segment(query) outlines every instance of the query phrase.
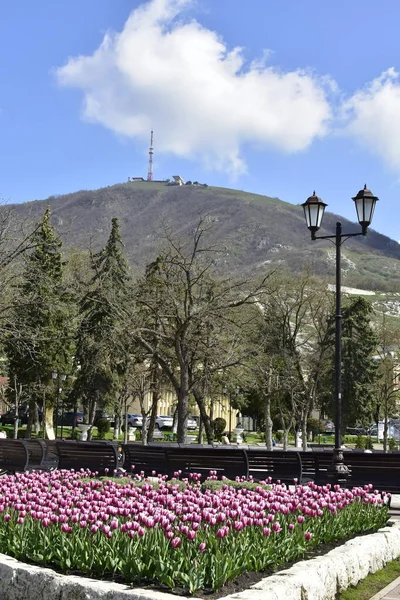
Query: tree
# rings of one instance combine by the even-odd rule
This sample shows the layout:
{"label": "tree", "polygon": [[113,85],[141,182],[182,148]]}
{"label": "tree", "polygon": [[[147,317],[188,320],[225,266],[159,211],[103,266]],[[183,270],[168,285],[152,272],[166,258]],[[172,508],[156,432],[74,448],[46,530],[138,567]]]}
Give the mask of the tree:
{"label": "tree", "polygon": [[389,417],[397,416],[399,408],[398,403],[400,399],[399,380],[398,371],[396,367],[399,361],[400,328],[397,318],[391,320],[384,312],[378,322],[375,332],[378,343],[376,358],[377,362],[377,376],[375,388],[376,402],[375,420],[377,423],[377,436],[379,433],[378,423],[381,416],[383,416],[384,422],[384,437],[383,441],[385,453],[388,449],[388,425]]}
{"label": "tree", "polygon": [[[370,303],[364,297],[354,297],[347,300],[342,311],[342,430],[357,423],[367,425],[372,421],[375,410],[375,396],[374,389],[376,384],[378,363],[375,358],[378,342],[377,338],[371,323],[371,319],[373,311]],[[330,414],[334,415],[334,397],[331,392],[334,388],[334,368],[334,327],[331,323],[330,331],[327,340],[327,345],[330,349],[330,360],[325,381],[325,391],[326,403]]]}
{"label": "tree", "polygon": [[28,425],[28,436],[35,416],[37,422],[37,404],[43,402],[48,409],[46,419],[48,427],[52,427],[52,417],[54,402],[54,391],[51,374],[53,369],[68,373],[70,369],[72,346],[71,321],[74,305],[71,295],[63,284],[63,265],[61,253],[61,242],[50,222],[50,209],[47,208],[42,219],[31,238],[33,250],[25,256],[22,277],[16,289],[17,293],[12,309],[15,331],[8,335],[5,345],[9,368],[9,380],[25,387],[30,395],[30,417]]}
{"label": "tree", "polygon": [[230,278],[220,279],[216,277],[214,264],[217,250],[206,243],[206,231],[203,218],[196,227],[190,240],[181,241],[168,234],[166,248],[146,270],[145,276],[139,281],[135,295],[136,313],[130,321],[135,323],[132,328],[132,334],[135,340],[160,366],[176,393],[178,405],[178,417],[177,436],[180,443],[185,441],[190,392],[194,394],[206,432],[208,440],[212,441],[212,429],[206,407],[206,390],[214,374],[224,372],[241,362],[248,349],[242,350],[245,329],[251,319],[243,308],[257,302],[257,295],[264,286],[267,276],[257,286],[248,281],[235,281]]}
{"label": "tree", "polygon": [[[259,354],[256,358],[259,374],[258,379],[261,393],[265,403],[266,442],[271,446],[272,422],[270,412],[273,399],[277,402],[284,430],[293,424],[298,424],[302,432],[303,449],[307,448],[307,420],[317,401],[317,391],[327,353],[326,340],[328,328],[327,319],[331,304],[331,298],[325,287],[307,271],[299,275],[277,274],[269,281],[270,287],[266,296],[259,300],[264,316]],[[288,404],[290,418],[288,419]]]}
{"label": "tree", "polygon": [[102,250],[92,256],[91,269],[93,274],[86,291],[80,303],[80,311],[81,319],[76,339],[76,363],[79,368],[74,387],[74,397],[82,397],[87,410],[89,423],[93,424],[96,406],[106,398],[119,393],[121,378],[128,362],[130,338],[121,326],[120,314],[126,310],[129,294],[129,268],[123,250],[123,242],[121,237],[117,218],[113,218],[109,239]]}

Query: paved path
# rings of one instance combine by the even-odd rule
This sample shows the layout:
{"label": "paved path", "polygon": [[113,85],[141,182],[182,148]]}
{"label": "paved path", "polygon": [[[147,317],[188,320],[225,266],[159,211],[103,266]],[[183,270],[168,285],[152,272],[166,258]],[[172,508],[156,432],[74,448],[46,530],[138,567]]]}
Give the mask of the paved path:
{"label": "paved path", "polygon": [[400,600],[400,577],[394,581],[382,590],[373,596],[370,600]]}

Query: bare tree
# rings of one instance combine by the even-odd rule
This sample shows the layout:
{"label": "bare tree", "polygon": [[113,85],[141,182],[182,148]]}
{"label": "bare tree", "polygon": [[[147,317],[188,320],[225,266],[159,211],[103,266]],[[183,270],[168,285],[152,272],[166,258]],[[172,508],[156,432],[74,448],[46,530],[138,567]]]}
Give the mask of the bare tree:
{"label": "bare tree", "polygon": [[257,285],[248,280],[234,281],[230,278],[218,279],[215,273],[216,248],[207,244],[207,230],[204,225],[204,220],[200,220],[190,241],[180,241],[168,234],[166,248],[153,263],[148,266],[145,277],[139,282],[135,298],[136,310],[132,332],[134,340],[157,361],[176,393],[178,404],[178,419],[177,432],[178,442],[185,442],[190,392],[195,394],[208,439],[212,441],[212,432],[205,406],[205,384],[212,374],[231,367],[243,360],[243,350],[239,352],[241,332],[249,318],[244,308],[257,302],[257,296],[264,290],[268,274]]}

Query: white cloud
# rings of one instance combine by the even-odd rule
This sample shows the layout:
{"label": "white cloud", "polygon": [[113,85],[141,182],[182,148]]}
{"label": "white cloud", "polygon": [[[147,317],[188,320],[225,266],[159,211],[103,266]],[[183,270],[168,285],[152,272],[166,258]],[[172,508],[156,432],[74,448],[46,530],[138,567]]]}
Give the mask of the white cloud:
{"label": "white cloud", "polygon": [[325,135],[332,112],[327,97],[330,92],[330,82],[304,70],[282,72],[267,65],[268,51],[261,60],[246,63],[242,48],[229,49],[218,34],[203,27],[196,20],[184,21],[182,12],[193,0],[151,0],[132,12],[121,33],[108,33],[93,55],[70,58],[66,65],[57,69],[57,77],[61,84],[80,88],[84,94],[84,117],[125,136],[147,140],[152,126],[155,131],[158,151],[194,159],[201,159],[210,167],[229,172],[235,176],[247,171],[241,152],[244,144],[251,143],[288,152],[305,150],[316,137]]}
{"label": "white cloud", "polygon": [[371,82],[363,89],[355,93],[343,106],[344,116],[348,121],[345,131],[356,139],[366,149],[378,156],[395,171],[399,172],[400,168],[400,77],[394,68],[390,68]]}

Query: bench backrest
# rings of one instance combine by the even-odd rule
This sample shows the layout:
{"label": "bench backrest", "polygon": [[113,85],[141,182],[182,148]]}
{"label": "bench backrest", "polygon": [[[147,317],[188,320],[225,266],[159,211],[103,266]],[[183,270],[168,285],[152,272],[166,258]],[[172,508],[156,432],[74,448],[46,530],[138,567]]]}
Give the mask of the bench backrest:
{"label": "bench backrest", "polygon": [[351,472],[348,485],[355,486],[363,486],[371,483],[374,487],[384,491],[400,493],[400,457],[398,454],[352,453],[345,456],[345,462],[349,467]]}
{"label": "bench backrest", "polygon": [[41,440],[35,439],[24,439],[24,444],[25,443],[28,450],[28,454],[29,458],[28,463],[28,469],[33,468],[40,469],[43,463],[46,451],[45,443]]}
{"label": "bench backrest", "polygon": [[102,475],[109,473],[111,476],[118,465],[118,454],[115,445],[102,442],[61,441],[56,441],[57,452],[59,457],[58,469],[89,469],[93,472],[97,472]]}
{"label": "bench backrest", "polygon": [[142,472],[147,476],[152,475],[154,471],[156,474],[171,475],[168,469],[168,464],[165,449],[167,445],[157,444],[151,443],[145,446],[139,443],[132,442],[132,443],[123,444],[124,460],[123,468],[129,473],[138,474]]}
{"label": "bench backrest", "polygon": [[187,477],[191,474],[196,473],[200,473],[204,479],[209,476],[210,471],[216,471],[219,478],[223,476],[233,480],[237,476],[248,476],[248,466],[246,450],[236,447],[218,446],[220,447],[205,446],[197,447],[190,444],[173,448],[167,447],[166,452],[169,473],[173,473],[177,471],[182,471],[182,476]]}
{"label": "bench backrest", "polygon": [[26,470],[29,458],[28,449],[26,443],[22,440],[0,439],[0,471],[19,472]]}
{"label": "bench backrest", "polygon": [[249,474],[256,480],[260,481],[271,477],[274,481],[279,480],[283,482],[292,484],[296,478],[300,483],[302,476],[302,464],[299,452],[295,451],[288,451],[276,450],[270,451],[260,448],[250,448],[246,450],[249,467]]}

